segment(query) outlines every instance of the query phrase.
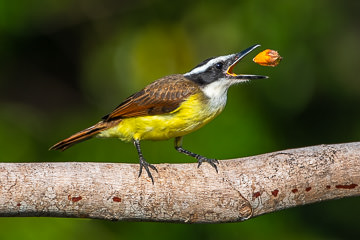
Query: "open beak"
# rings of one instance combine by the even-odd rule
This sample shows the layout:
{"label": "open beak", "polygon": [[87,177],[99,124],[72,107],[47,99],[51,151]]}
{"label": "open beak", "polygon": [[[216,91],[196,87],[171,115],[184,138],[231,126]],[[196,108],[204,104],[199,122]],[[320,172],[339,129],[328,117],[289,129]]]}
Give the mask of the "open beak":
{"label": "open beak", "polygon": [[268,78],[267,76],[257,75],[252,75],[242,74],[236,75],[238,74],[233,73],[233,69],[238,62],[248,54],[258,47],[260,47],[261,46],[257,44],[255,45],[250,47],[246,49],[235,55],[234,60],[234,61],[228,68],[226,72],[226,75],[231,78],[234,79],[245,79],[249,80],[256,79],[261,79]]}

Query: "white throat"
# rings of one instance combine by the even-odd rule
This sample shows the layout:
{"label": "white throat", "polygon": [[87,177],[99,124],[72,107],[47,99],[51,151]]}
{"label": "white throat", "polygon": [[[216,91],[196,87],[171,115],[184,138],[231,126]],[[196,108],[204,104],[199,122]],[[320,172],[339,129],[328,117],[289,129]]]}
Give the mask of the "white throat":
{"label": "white throat", "polygon": [[236,80],[238,79],[231,79],[221,78],[223,79],[219,79],[209,84],[208,84],[201,88],[205,95],[209,97],[210,98],[221,98],[225,95],[226,96],[227,95],[227,91],[229,87],[235,84],[242,83],[242,82],[246,82],[249,80],[242,79]]}
{"label": "white throat", "polygon": [[241,80],[229,79],[223,78],[206,85],[206,86],[202,87],[201,89],[205,95],[209,98],[209,104],[212,109],[221,110],[225,107],[227,100],[227,92],[230,86],[237,83],[244,82],[247,80]]}

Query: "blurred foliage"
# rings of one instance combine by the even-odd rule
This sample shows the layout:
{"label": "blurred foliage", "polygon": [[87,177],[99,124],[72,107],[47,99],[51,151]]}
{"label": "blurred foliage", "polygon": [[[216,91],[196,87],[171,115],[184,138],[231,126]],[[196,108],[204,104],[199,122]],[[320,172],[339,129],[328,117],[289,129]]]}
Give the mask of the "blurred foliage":
{"label": "blurred foliage", "polygon": [[[48,147],[57,141],[96,122],[129,95],[161,76],[188,71],[205,58],[237,52],[256,43],[262,44],[262,49],[271,48],[279,51],[284,59],[277,68],[261,67],[251,62],[252,55],[236,67],[236,72],[268,75],[270,78],[230,88],[227,108],[224,113],[207,126],[185,138],[184,146],[196,152],[221,159],[245,156],[283,149],[317,144],[360,141],[360,81],[359,76],[360,2],[327,0],[279,1],[249,0],[239,1],[155,1],[135,0],[131,1],[97,0],[80,1],[0,0],[0,129],[1,161],[12,162],[45,161],[80,161],[137,162],[136,152],[132,145],[113,139],[87,141],[64,153],[47,151]],[[221,238],[250,239],[258,238],[297,239],[336,239],[359,238],[359,198],[351,198],[301,207],[259,217],[243,223],[207,225],[190,225],[155,223],[131,223],[73,219],[39,218],[1,218],[0,239],[116,239],[120,238],[193,239],[217,239]],[[169,162],[194,162],[191,158],[184,157],[173,150],[173,141],[143,142],[143,152],[151,163]]]}

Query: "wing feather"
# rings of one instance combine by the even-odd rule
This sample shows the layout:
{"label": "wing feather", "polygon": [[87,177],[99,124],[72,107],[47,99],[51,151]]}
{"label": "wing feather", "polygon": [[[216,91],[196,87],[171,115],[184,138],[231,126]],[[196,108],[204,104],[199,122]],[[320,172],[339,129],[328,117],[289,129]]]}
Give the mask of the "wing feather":
{"label": "wing feather", "polygon": [[173,111],[180,106],[180,104],[192,94],[193,94],[200,90],[196,83],[186,78],[182,75],[178,74],[179,75],[170,75],[153,82],[142,90],[130,96],[117,107],[109,114],[103,117],[103,121],[109,121],[126,118],[140,116],[164,114]]}

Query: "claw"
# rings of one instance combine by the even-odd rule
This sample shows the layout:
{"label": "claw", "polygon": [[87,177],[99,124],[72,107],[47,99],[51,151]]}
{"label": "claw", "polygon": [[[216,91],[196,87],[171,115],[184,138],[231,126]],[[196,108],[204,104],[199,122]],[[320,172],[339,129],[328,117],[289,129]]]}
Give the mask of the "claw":
{"label": "claw", "polygon": [[140,158],[140,168],[138,177],[140,177],[142,173],[142,169],[145,168],[146,171],[148,176],[152,181],[152,182],[154,185],[154,181],[151,173],[149,169],[149,167],[157,172],[158,172],[158,171],[155,166],[152,166],[154,165],[148,163],[144,158]]}
{"label": "claw", "polygon": [[218,173],[217,165],[215,164],[219,164],[219,163],[217,159],[211,159],[201,156],[200,156],[196,159],[198,159],[198,169],[201,166],[202,162],[208,162],[216,171]]}
{"label": "claw", "polygon": [[196,154],[187,150],[183,149],[181,145],[182,145],[182,137],[176,137],[175,140],[175,149],[179,152],[195,158],[198,160],[198,169],[204,161],[209,163],[216,171],[218,173],[217,165],[215,164],[219,164],[218,160],[214,159],[209,159],[205,157],[198,154]]}

